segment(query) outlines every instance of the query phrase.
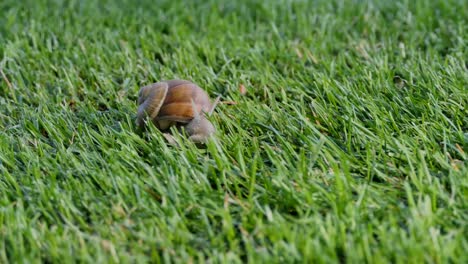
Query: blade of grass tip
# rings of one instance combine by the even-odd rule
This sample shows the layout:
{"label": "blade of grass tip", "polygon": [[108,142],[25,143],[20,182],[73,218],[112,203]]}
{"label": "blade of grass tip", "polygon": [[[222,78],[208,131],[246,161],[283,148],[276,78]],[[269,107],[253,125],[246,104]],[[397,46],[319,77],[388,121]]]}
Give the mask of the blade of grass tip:
{"label": "blade of grass tip", "polygon": [[251,204],[253,199],[256,183],[257,172],[259,164],[259,156],[258,152],[255,152],[253,157],[252,159],[252,163],[250,166],[251,172],[250,170],[249,185],[249,190],[248,199]]}
{"label": "blade of grass tip", "polygon": [[12,90],[13,88],[13,87],[7,76],[5,74],[2,67],[1,69],[0,67],[0,73],[2,76],[2,77],[6,83],[9,89]]}

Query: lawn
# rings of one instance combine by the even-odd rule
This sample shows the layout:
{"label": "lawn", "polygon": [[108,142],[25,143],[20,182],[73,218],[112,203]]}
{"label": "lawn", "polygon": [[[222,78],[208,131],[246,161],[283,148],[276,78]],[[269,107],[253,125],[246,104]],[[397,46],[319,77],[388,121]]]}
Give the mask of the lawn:
{"label": "lawn", "polygon": [[[0,263],[128,263],[132,262],[293,263],[468,263],[468,237],[468,2],[463,0],[396,0],[392,1],[324,0],[155,1],[1,0],[0,11]],[[213,99],[221,95],[221,102],[210,118],[217,129],[216,137],[201,147],[189,142],[184,134],[173,133],[180,147],[171,146],[153,125],[147,132],[138,131],[135,124],[138,90],[143,86],[163,79],[189,79],[205,89]]]}

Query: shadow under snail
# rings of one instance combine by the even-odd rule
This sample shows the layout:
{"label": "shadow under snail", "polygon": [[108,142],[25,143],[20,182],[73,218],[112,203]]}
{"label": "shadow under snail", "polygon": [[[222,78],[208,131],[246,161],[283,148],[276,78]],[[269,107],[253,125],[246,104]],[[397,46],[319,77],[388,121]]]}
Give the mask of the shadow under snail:
{"label": "shadow under snail", "polygon": [[[204,90],[192,82],[185,80],[167,80],[145,86],[140,89],[138,96],[138,108],[136,124],[141,128],[145,126],[145,121],[150,120],[160,131],[167,131],[171,126],[184,127],[189,136],[189,139],[196,143],[205,143],[215,133],[215,129],[211,122],[206,118],[206,114],[211,114],[216,104],[212,104],[208,95]],[[175,144],[174,139],[168,134],[163,134],[170,143]]]}

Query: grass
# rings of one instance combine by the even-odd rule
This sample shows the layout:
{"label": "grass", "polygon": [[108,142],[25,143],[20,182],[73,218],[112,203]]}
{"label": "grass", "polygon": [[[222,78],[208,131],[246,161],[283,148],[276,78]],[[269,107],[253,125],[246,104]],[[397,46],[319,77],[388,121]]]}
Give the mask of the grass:
{"label": "grass", "polygon": [[[6,0],[0,1],[0,175],[0,263],[141,262],[193,262],[337,263],[468,263],[468,139],[467,2],[462,0],[369,1],[320,0],[236,1],[106,1]],[[182,148],[169,147],[154,126],[145,134],[138,133],[134,124],[138,89],[145,84],[171,78],[191,79],[209,92],[213,99],[220,94],[223,101],[235,101],[236,105],[220,104],[211,119],[218,129],[217,139],[199,149],[182,135],[175,135]],[[248,94],[240,95],[239,85],[245,85]]]}

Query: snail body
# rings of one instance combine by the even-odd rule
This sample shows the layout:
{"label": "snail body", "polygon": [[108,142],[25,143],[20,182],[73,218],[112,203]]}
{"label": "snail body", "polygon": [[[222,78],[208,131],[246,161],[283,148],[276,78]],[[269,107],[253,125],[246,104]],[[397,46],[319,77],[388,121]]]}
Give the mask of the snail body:
{"label": "snail body", "polygon": [[185,127],[190,139],[195,142],[202,143],[206,141],[215,131],[214,127],[205,115],[211,111],[213,106],[207,93],[201,88],[192,82],[184,80],[167,80],[142,87],[139,92],[138,97],[138,108],[136,124],[140,127],[144,127],[146,118],[152,121],[155,126],[162,131],[168,130],[170,127],[175,125]]}

